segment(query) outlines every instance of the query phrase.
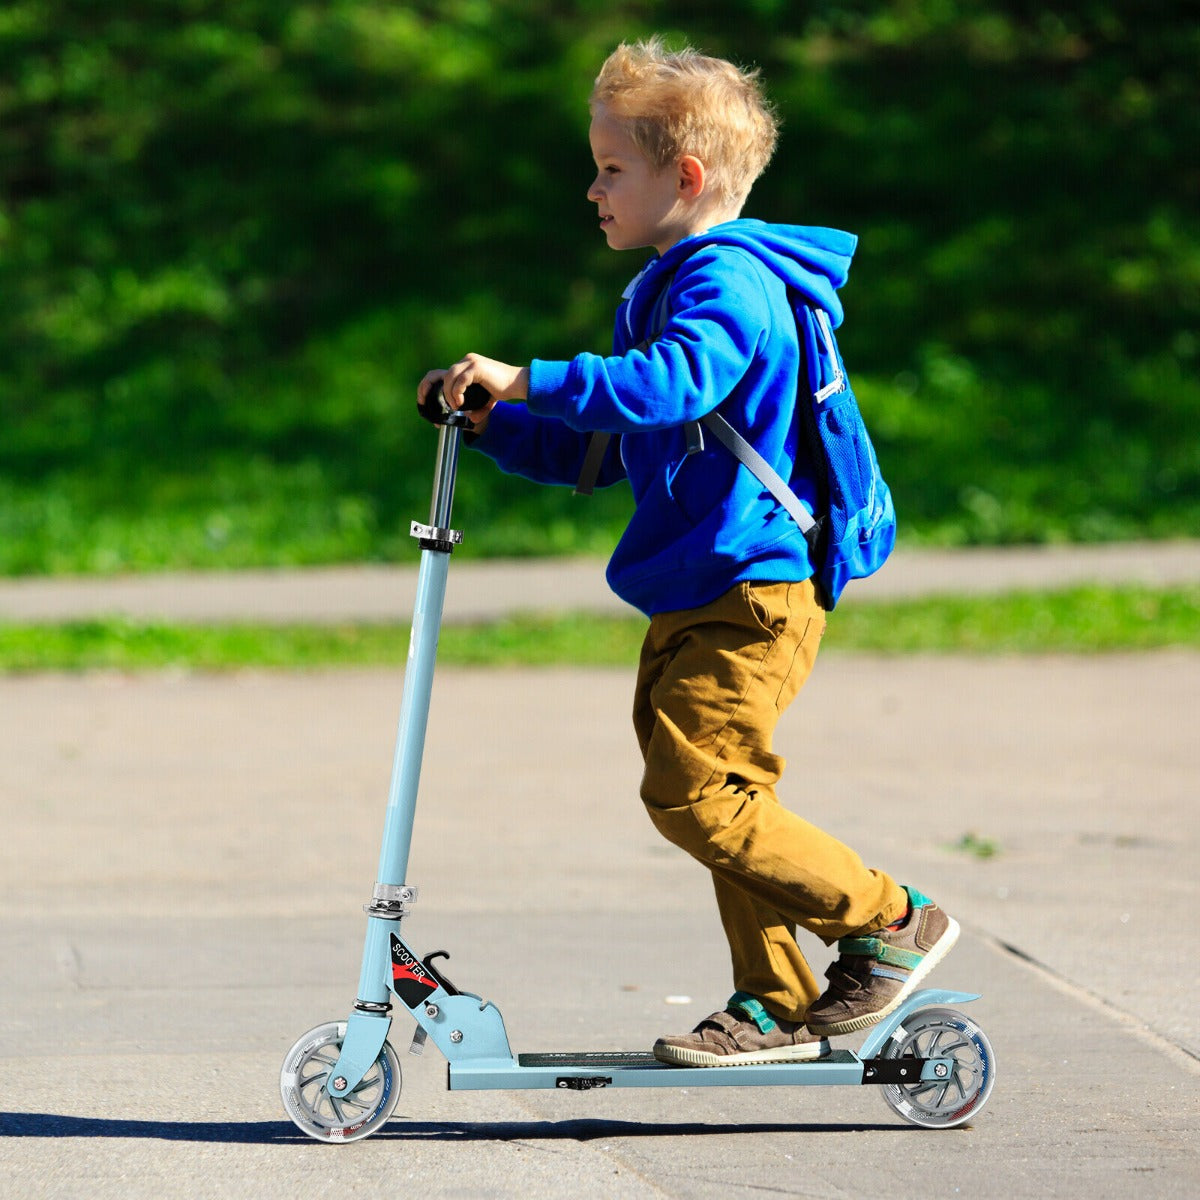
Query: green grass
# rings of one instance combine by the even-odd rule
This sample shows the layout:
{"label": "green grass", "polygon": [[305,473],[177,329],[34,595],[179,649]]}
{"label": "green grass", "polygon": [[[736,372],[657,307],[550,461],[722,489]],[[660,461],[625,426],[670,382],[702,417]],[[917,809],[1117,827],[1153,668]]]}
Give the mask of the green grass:
{"label": "green grass", "polygon": [[[1171,646],[1200,648],[1200,585],[1164,589],[1095,587],[971,598],[940,598],[881,604],[843,604],[831,618],[825,652],[1030,654],[1138,651]],[[298,670],[343,666],[402,666],[407,656],[408,625],[238,625],[200,626],[134,623],[120,618],[47,625],[0,624],[0,672],[175,669],[215,671],[246,667]],[[634,666],[644,629],[640,620],[573,615],[517,616],[487,624],[443,627],[438,660],[447,665],[500,667],[518,665]]]}
{"label": "green grass", "polygon": [[1000,854],[1000,847],[998,842],[991,838],[981,836],[972,831],[967,831],[956,842],[945,846],[947,850],[983,860],[994,858]]}
{"label": "green grass", "polygon": [[1086,653],[1145,650],[1170,646],[1200,646],[1200,585],[1169,588],[1085,586],[1057,592],[1022,592],[988,597],[948,597],[881,605],[846,605],[833,614],[826,640],[831,645],[862,651],[893,653],[918,652],[947,653]]}

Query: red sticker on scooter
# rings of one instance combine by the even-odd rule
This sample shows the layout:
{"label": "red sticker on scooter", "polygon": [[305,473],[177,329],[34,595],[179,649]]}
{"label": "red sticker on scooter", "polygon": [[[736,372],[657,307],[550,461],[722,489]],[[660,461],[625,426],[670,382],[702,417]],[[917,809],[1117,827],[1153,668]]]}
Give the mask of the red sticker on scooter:
{"label": "red sticker on scooter", "polygon": [[391,937],[391,951],[393,982],[393,992],[410,1008],[414,1008],[426,1002],[430,994],[438,988],[438,982],[394,933]]}

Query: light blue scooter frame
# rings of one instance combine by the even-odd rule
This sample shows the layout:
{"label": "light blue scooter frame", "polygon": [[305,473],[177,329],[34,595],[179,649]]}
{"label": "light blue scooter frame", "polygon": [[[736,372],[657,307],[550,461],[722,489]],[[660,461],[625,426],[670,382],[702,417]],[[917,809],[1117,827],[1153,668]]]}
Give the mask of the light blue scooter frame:
{"label": "light blue scooter frame", "polygon": [[953,1064],[941,1058],[882,1061],[879,1057],[913,1011],[935,1005],[953,1005],[979,998],[974,994],[934,989],[916,992],[870,1032],[859,1051],[839,1050],[816,1061],[739,1066],[728,1070],[667,1066],[646,1053],[565,1053],[513,1055],[499,1008],[477,996],[456,990],[428,961],[422,961],[400,936],[400,921],[416,898],[416,889],[405,884],[450,554],[460,535],[449,527],[464,415],[454,413],[440,424],[430,521],[427,527],[413,521],[412,534],[420,539],[422,549],[409,650],[377,880],[371,904],[365,906],[368,920],[356,1005],[348,1019],[338,1061],[329,1074],[327,1091],[338,1099],[352,1092],[380,1054],[390,1028],[393,997],[409,1010],[417,1024],[414,1051],[430,1038],[447,1060],[449,1089],[468,1090],[628,1087],[798,1086],[902,1082],[941,1078]]}

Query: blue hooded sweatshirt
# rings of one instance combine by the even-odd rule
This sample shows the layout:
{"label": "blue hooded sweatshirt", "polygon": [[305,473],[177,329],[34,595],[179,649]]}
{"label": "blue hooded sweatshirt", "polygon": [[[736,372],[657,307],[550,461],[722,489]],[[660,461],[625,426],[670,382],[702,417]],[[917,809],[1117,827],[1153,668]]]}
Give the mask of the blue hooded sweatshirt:
{"label": "blue hooded sweatshirt", "polygon": [[[505,470],[540,482],[574,485],[593,431],[613,433],[597,483],[603,487],[628,478],[637,507],[607,566],[607,580],[616,594],[648,615],[707,604],[741,581],[799,581],[813,574],[807,543],[795,523],[752,473],[711,435],[700,452],[688,454],[683,426],[715,409],[767,459],[811,511],[816,491],[796,416],[797,382],[804,377],[790,290],[806,303],[825,310],[835,328],[843,317],[836,291],[845,281],[857,238],[838,230],[776,225],[740,218],[686,239],[651,259],[627,289],[616,314],[613,356],[581,354],[567,362],[532,361],[526,405],[497,404],[475,445]],[[654,314],[664,287],[667,291],[667,322],[650,342]]]}

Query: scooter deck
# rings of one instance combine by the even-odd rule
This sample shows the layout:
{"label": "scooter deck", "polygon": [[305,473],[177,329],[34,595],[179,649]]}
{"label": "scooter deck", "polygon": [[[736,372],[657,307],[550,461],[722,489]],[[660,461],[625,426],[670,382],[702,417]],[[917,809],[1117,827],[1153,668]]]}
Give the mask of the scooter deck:
{"label": "scooter deck", "polygon": [[[866,1082],[867,1064],[852,1051],[836,1050],[821,1059],[790,1063],[749,1064],[725,1067],[683,1067],[660,1063],[649,1052],[562,1052],[523,1054],[512,1060],[450,1062],[448,1066],[449,1090],[569,1089],[573,1090],[624,1087],[786,1086],[860,1084]],[[923,1062],[908,1060],[914,1076],[919,1076]]]}

